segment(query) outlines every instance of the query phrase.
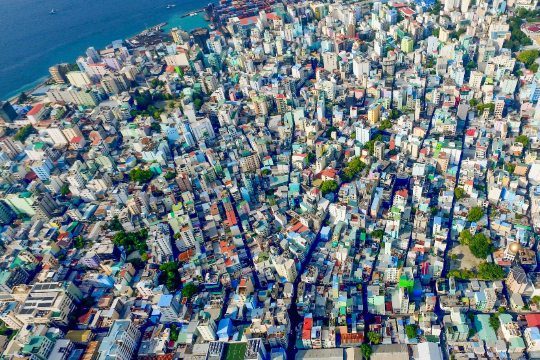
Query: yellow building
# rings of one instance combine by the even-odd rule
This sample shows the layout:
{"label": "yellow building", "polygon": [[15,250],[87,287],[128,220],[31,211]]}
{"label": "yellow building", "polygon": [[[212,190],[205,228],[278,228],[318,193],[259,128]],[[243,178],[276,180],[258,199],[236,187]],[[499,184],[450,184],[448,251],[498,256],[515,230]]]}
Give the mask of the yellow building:
{"label": "yellow building", "polygon": [[381,104],[372,104],[368,110],[368,120],[370,123],[371,124],[377,124],[375,123],[379,122],[381,113]]}
{"label": "yellow building", "polygon": [[411,38],[407,36],[406,36],[402,39],[401,44],[401,50],[406,53],[408,53],[413,52],[414,48],[414,40]]}

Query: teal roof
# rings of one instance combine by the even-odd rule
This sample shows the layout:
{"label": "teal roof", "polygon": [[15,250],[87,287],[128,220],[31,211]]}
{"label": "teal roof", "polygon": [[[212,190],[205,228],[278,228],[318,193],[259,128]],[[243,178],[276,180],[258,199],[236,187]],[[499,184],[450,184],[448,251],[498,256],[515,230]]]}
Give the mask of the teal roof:
{"label": "teal roof", "polygon": [[510,338],[509,344],[510,342],[509,349],[523,349],[525,348],[525,344],[523,338],[519,337],[515,337],[511,339]]}
{"label": "teal roof", "polygon": [[479,314],[475,316],[474,325],[478,332],[478,337],[482,340],[489,346],[494,346],[497,340],[497,336],[494,330],[489,323],[490,315],[484,314]]}

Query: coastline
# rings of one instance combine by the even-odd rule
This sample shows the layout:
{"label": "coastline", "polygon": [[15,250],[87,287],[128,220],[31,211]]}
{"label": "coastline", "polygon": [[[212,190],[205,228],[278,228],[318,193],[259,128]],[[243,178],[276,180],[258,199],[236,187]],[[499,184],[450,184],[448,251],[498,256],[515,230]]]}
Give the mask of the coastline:
{"label": "coastline", "polygon": [[14,95],[5,100],[13,104],[15,104],[21,93],[25,93],[28,95],[40,88],[44,86],[52,79],[51,76],[44,76],[35,82],[22,87],[18,94]]}
{"label": "coastline", "polygon": [[[166,21],[158,22],[154,24],[129,35],[123,37],[122,40],[127,40],[135,37],[148,30],[157,26],[157,25],[164,24],[160,30],[166,33],[170,32],[171,28],[176,27],[180,27],[185,30],[181,25],[177,24],[179,18],[181,20],[190,19],[195,20],[200,23],[192,28],[201,27],[207,27],[211,23],[202,16],[205,7],[174,13]],[[5,96],[0,100],[4,100],[14,104],[22,92],[26,93],[28,95],[43,86],[53,78],[47,73],[36,80],[23,85],[12,91]],[[76,58],[69,59],[71,60],[59,61],[62,62],[73,62]],[[191,13],[198,13],[194,16],[190,16]],[[52,66],[56,64],[52,63],[47,66]],[[93,44],[88,44],[88,46],[93,46]],[[214,2],[214,0],[210,0],[210,2]]]}

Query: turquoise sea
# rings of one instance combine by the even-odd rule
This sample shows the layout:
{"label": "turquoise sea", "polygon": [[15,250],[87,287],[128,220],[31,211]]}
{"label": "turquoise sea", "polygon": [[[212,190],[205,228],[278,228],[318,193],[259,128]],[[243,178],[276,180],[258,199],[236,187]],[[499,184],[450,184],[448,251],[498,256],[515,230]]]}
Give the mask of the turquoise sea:
{"label": "turquoise sea", "polygon": [[[176,26],[188,31],[208,24],[201,14],[182,18],[181,15],[203,7],[213,0],[72,0],[0,0],[0,65],[0,99],[7,99],[35,86],[47,76],[49,66],[62,62],[72,62],[90,46],[101,48],[114,40],[129,37],[147,28],[162,22],[168,22],[167,30]],[[175,4],[175,8],[167,9],[168,4]],[[56,14],[50,16],[51,9],[55,9]]]}

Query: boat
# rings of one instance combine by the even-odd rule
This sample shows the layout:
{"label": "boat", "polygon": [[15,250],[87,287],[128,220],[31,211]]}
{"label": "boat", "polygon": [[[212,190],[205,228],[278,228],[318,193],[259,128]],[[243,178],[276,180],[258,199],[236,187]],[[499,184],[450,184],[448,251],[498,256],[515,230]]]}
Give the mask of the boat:
{"label": "boat", "polygon": [[195,12],[193,12],[188,15],[190,16],[195,16],[198,14]]}
{"label": "boat", "polygon": [[173,8],[177,5],[173,4],[169,4],[169,6],[168,4],[166,8],[169,9]]}
{"label": "boat", "polygon": [[56,10],[55,9],[51,9],[49,13],[51,15],[52,15],[56,14]]}

